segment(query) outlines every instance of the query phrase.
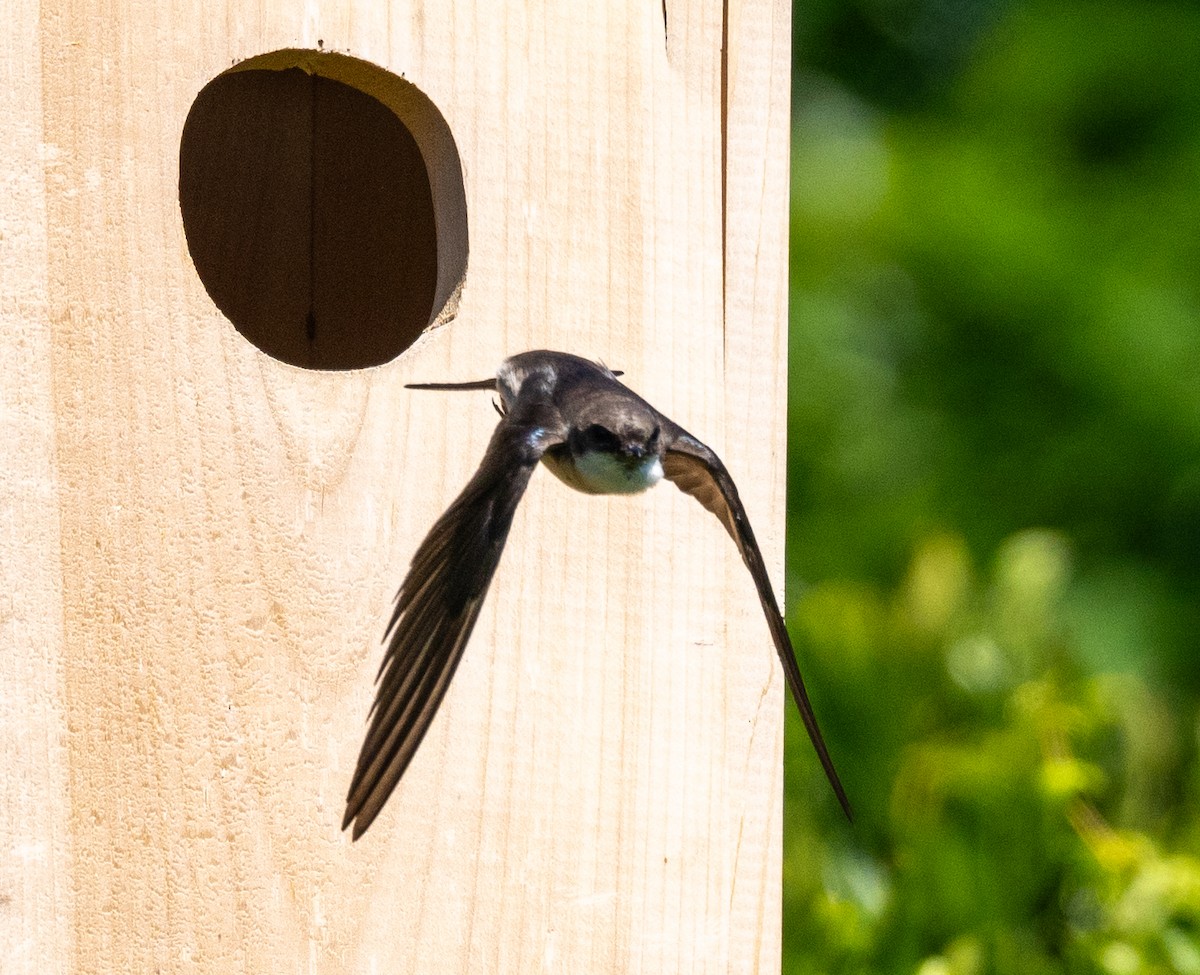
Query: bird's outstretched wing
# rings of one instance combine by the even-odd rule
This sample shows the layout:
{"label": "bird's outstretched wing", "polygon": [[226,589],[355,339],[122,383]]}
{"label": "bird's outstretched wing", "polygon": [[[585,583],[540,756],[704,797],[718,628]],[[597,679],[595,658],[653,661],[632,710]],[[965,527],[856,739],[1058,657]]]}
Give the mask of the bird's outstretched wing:
{"label": "bird's outstretched wing", "polygon": [[711,449],[682,430],[678,430],[663,458],[664,476],[697,500],[720,520],[736,544],[755,584],[788,683],[806,729],[828,779],[847,817],[853,819],[850,804],[828,752],[809,700],[794,651],[757,543],[734,483],[722,462]]}
{"label": "bird's outstretched wing", "polygon": [[354,823],[354,840],[367,830],[398,783],[430,725],[462,655],[502,553],[515,509],[543,452],[566,436],[560,416],[544,401],[520,397],[513,410],[500,421],[478,471],[418,548],[397,597],[385,639],[386,653],[377,678],[377,691],[368,730],[348,793],[343,829]]}

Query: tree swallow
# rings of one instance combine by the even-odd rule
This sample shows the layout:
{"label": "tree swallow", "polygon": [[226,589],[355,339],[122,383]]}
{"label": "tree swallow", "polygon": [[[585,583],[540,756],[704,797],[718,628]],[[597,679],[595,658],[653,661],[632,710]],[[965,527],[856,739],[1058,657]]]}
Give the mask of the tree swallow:
{"label": "tree swallow", "polygon": [[617,380],[618,373],[574,355],[533,350],[505,360],[494,379],[473,382],[413,384],[407,388],[443,390],[491,390],[499,395],[500,420],[477,472],[416,551],[407,576],[399,590],[385,636],[386,652],[376,680],[377,690],[366,735],[348,793],[343,829],[353,823],[354,840],[369,828],[401,778],[432,721],[461,658],[502,553],[517,505],[539,461],[571,488],[590,494],[630,494],[644,491],[665,477],[715,515],[732,537],[752,577],[791,692],[826,775],[847,817],[851,815],[849,803],[819,730],[762,557],[732,478],[716,454]]}

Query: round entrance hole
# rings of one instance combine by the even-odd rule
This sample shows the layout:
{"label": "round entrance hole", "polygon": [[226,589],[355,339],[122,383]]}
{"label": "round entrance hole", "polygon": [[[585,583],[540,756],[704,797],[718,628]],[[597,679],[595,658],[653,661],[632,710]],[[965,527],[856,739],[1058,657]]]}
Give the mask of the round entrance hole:
{"label": "round entrance hole", "polygon": [[385,364],[405,350],[428,328],[453,317],[467,266],[467,225],[460,159],[447,123],[432,102],[412,84],[368,62],[336,54],[291,49],[253,58],[216,77],[200,91],[189,113],[181,138],[179,191],[182,220],[193,264],[212,300],[247,340],[269,355],[296,366],[332,371]]}

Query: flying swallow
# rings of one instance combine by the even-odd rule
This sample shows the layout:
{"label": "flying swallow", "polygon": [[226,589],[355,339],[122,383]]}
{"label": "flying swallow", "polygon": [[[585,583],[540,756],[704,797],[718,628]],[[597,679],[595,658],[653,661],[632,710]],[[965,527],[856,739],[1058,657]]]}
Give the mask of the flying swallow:
{"label": "flying swallow", "polygon": [[851,809],[812,711],[797,660],[756,541],[734,483],[719,457],[707,447],[622,384],[613,370],[573,355],[548,351],[530,351],[505,360],[494,379],[473,382],[412,384],[407,388],[439,390],[490,390],[498,394],[500,419],[478,470],[418,548],[397,597],[384,639],[386,646],[366,735],[348,793],[342,829],[352,826],[355,840],[367,830],[399,782],[433,720],[465,648],[501,556],[516,508],[539,461],[571,488],[590,494],[636,494],[666,478],[714,514],[732,537],[753,580],[788,683],[806,729],[838,801],[849,818]]}

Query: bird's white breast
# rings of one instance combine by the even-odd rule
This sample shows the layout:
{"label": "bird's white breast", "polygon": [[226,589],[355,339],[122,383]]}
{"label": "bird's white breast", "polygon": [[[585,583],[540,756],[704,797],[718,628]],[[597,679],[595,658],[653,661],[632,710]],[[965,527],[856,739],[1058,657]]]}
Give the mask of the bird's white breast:
{"label": "bird's white breast", "polygon": [[573,464],[563,460],[552,461],[548,454],[542,459],[554,474],[570,486],[585,493],[598,494],[624,494],[639,493],[648,489],[662,479],[663,471],[660,459],[656,456],[649,456],[637,464],[626,466],[612,453],[597,451],[589,451],[576,456]]}

